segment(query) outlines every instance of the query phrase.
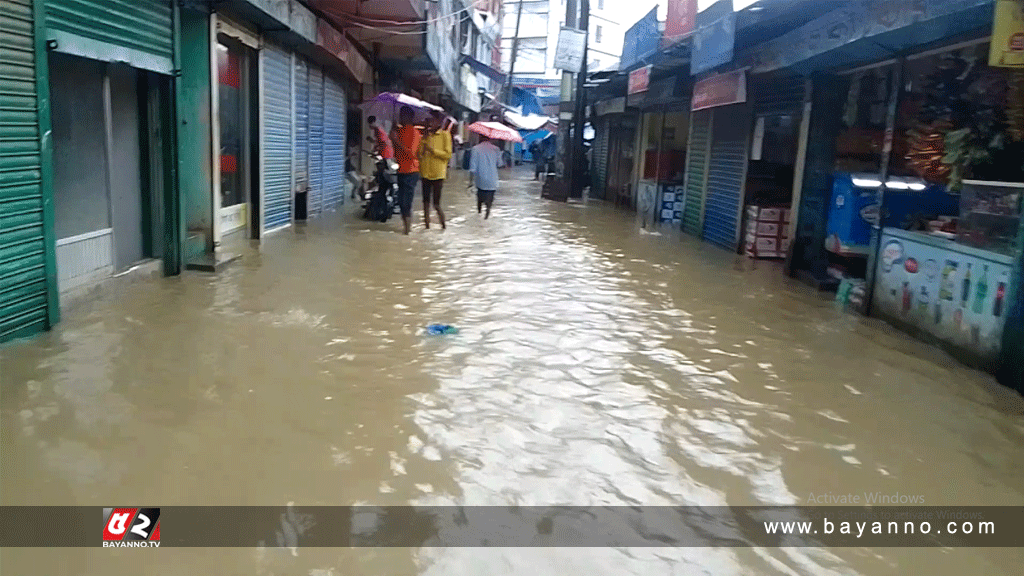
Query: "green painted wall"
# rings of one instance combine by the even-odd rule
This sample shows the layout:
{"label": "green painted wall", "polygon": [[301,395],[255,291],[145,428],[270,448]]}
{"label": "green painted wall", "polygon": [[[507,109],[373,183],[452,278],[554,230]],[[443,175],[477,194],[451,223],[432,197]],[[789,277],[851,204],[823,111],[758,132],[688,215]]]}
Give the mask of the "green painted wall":
{"label": "green painted wall", "polygon": [[202,233],[206,251],[212,250],[212,198],[211,125],[210,14],[183,8],[180,11],[180,64],[181,74],[177,81],[177,115],[178,169],[182,216],[186,230],[186,260],[194,254],[188,254],[189,238]]}

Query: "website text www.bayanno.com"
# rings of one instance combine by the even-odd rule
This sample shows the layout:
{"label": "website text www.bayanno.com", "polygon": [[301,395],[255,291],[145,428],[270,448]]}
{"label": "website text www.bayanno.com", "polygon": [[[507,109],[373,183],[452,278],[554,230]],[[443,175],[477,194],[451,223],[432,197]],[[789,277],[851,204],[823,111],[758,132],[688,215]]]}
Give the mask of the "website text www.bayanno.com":
{"label": "website text www.bayanno.com", "polygon": [[878,513],[866,512],[861,514],[853,513],[841,513],[832,518],[826,517],[809,521],[791,521],[763,522],[765,534],[782,536],[795,535],[805,536],[818,535],[840,535],[861,538],[866,535],[877,536],[899,536],[940,535],[944,534],[955,535],[996,535],[996,522],[982,520],[984,514],[960,511],[948,511],[940,510],[935,512],[921,512],[909,511],[886,514],[887,518],[881,520]]}

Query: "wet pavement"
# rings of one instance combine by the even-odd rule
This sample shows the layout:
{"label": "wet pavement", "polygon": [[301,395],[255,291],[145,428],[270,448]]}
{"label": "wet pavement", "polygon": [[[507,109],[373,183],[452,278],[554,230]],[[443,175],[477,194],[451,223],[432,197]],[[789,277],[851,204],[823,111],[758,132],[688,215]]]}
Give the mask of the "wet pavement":
{"label": "wet pavement", "polygon": [[[219,276],[194,275],[119,285],[67,314],[59,329],[34,340],[1,348],[2,440],[0,499],[7,505],[397,505],[408,504],[517,505],[706,505],[806,504],[810,496],[876,493],[918,496],[928,505],[1024,505],[1024,404],[1017,395],[882,323],[837,311],[829,299],[783,277],[777,265],[735,257],[693,239],[639,230],[633,215],[599,203],[568,205],[539,200],[539,186],[526,180],[505,183],[490,220],[482,221],[460,178],[444,192],[450,228],[400,234],[400,220],[370,225],[347,211],[273,236]],[[96,549],[4,550],[0,566],[5,574],[471,575],[662,574],[762,575],[1020,574],[1024,553],[1013,549],[534,548],[310,549],[196,549],[114,550]],[[423,336],[425,325],[454,324],[459,335]]]}

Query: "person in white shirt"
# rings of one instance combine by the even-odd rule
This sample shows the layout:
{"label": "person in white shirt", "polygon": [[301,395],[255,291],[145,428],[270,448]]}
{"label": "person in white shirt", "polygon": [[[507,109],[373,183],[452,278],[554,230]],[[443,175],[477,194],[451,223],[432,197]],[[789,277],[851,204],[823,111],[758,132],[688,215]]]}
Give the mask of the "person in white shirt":
{"label": "person in white shirt", "polygon": [[484,218],[489,218],[495,194],[498,187],[499,171],[502,161],[502,152],[489,138],[481,136],[481,142],[472,149],[469,172],[474,176],[474,182],[477,189],[477,195],[478,213],[481,213],[482,209],[486,207]]}

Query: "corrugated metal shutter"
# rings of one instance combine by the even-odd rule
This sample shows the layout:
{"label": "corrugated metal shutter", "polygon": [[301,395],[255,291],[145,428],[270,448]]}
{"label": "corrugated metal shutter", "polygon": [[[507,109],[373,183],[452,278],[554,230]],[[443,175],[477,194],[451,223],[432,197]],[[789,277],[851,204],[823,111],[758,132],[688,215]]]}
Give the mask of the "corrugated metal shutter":
{"label": "corrugated metal shutter", "polygon": [[685,199],[682,227],[685,232],[695,235],[700,235],[702,230],[702,215],[705,189],[709,160],[712,110],[702,110],[692,113],[691,118],[686,162]]}
{"label": "corrugated metal shutter", "polygon": [[308,66],[305,60],[301,58],[296,58],[295,63],[294,95],[295,99],[295,139],[293,144],[294,160],[295,189],[298,191],[307,189],[309,182],[309,168],[308,164],[309,142],[309,99]]}
{"label": "corrugated metal shutter", "polygon": [[703,234],[705,240],[723,248],[735,251],[739,240],[739,214],[744,192],[751,117],[751,108],[744,104],[716,109],[713,118],[711,152],[708,172],[707,189]]}
{"label": "corrugated metal shutter", "polygon": [[341,84],[333,78],[327,76],[325,84],[325,125],[323,163],[324,187],[324,210],[336,210],[344,201],[347,180],[344,172],[346,148],[346,122],[347,116],[345,92]]}
{"label": "corrugated metal shutter", "polygon": [[0,99],[0,342],[46,330],[48,326],[47,309],[46,251],[43,218],[40,143],[38,126],[32,0],[6,0],[0,4]]}
{"label": "corrugated metal shutter", "polygon": [[790,76],[767,80],[756,80],[751,82],[751,99],[754,103],[754,112],[755,116],[798,114],[802,112],[805,95],[805,78],[798,76]]}
{"label": "corrugated metal shutter", "polygon": [[266,44],[262,52],[263,70],[262,78],[264,91],[263,120],[264,139],[263,144],[264,220],[264,230],[268,231],[290,224],[292,212],[291,173],[292,148],[291,61],[289,54],[277,46]]}
{"label": "corrugated metal shutter", "polygon": [[324,81],[322,70],[317,66],[311,65],[309,71],[310,111],[309,120],[310,143],[309,158],[310,187],[309,198],[309,215],[319,214],[322,208],[323,190],[323,161],[324,139]]}
{"label": "corrugated metal shutter", "polygon": [[99,60],[127,62],[135,67],[169,74],[173,68],[172,0],[47,0],[46,5],[46,22],[48,39],[57,40],[57,51]]}
{"label": "corrugated metal shutter", "polygon": [[591,195],[596,198],[606,198],[608,171],[608,152],[610,136],[610,120],[606,117],[599,120],[595,137],[593,152],[593,175],[591,189]]}

